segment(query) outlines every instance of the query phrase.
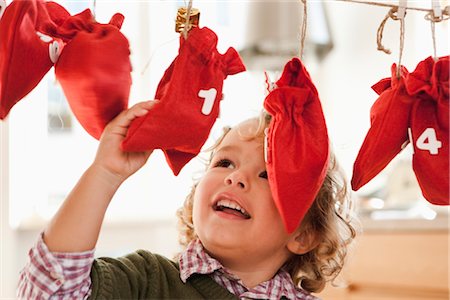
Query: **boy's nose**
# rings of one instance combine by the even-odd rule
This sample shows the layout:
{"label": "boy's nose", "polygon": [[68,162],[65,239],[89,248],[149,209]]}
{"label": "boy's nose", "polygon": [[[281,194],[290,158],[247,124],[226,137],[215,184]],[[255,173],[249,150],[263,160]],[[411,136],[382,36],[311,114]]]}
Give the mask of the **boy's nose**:
{"label": "boy's nose", "polygon": [[225,184],[228,185],[235,185],[243,189],[247,189],[249,185],[247,181],[244,177],[242,173],[238,171],[235,171],[228,175],[225,179]]}

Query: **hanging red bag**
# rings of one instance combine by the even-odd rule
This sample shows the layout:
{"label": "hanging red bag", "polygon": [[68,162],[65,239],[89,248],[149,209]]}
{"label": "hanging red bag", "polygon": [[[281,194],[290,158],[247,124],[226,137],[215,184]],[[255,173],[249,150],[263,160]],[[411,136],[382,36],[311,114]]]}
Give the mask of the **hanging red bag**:
{"label": "hanging red bag", "polygon": [[160,101],[143,117],[138,118],[133,121],[122,144],[122,148],[126,151],[145,151],[153,149],[163,149],[167,161],[175,176],[193,158],[198,154],[219,114],[219,103],[222,98],[223,81],[227,76],[242,72],[245,68],[236,50],[231,48],[223,55],[216,50],[218,40],[216,34],[208,28],[194,28],[190,31],[187,39],[180,37],[180,47],[178,55],[164,74],[158,86],[155,98]]}
{"label": "hanging red bag", "polygon": [[68,43],[60,56],[55,68],[56,79],[59,81],[73,113],[87,132],[95,138],[99,139],[106,124],[128,106],[128,100],[131,84],[131,65],[129,57],[130,53],[128,40],[120,31],[124,18],[122,14],[115,14],[108,24],[101,24],[96,22],[90,10],[86,10],[69,18],[58,29],[56,34]]}
{"label": "hanging red bag", "polygon": [[384,79],[377,83],[371,88],[380,95],[371,108],[370,114],[371,126],[367,133],[353,166],[353,173],[351,181],[352,189],[356,191],[367,183],[386,167],[389,163],[404,147],[408,141],[408,130],[410,113],[414,99],[407,94],[404,81],[408,73],[407,68],[401,67],[400,74],[400,78],[397,78],[397,67],[394,63],[391,68],[392,77]]}
{"label": "hanging red bag", "polygon": [[5,10],[0,20],[0,119],[4,119],[8,114],[12,107],[30,92],[34,89],[53,65],[62,48],[62,43],[55,41],[53,37],[48,36],[44,33],[49,29],[58,26],[54,22],[63,20],[69,16],[69,13],[59,5],[55,3],[48,4],[40,0],[28,0],[26,1],[13,1]]}
{"label": "hanging red bag", "polygon": [[449,56],[439,58],[435,63],[434,58],[430,57],[419,63],[415,70],[407,77],[406,84],[406,89],[410,95],[415,97],[415,101],[411,116],[410,124],[411,132],[411,141],[414,147],[413,162],[413,168],[424,197],[431,203],[439,205],[449,205],[449,115]]}
{"label": "hanging red bag", "polygon": [[325,120],[317,91],[307,71],[298,58],[294,58],[286,64],[282,76],[276,83],[276,88],[269,93],[264,102],[264,106],[272,118],[267,134],[266,163],[269,182],[274,200],[282,218],[287,231],[292,232],[297,228],[314,201],[322,185],[326,175],[329,158],[329,142]]}

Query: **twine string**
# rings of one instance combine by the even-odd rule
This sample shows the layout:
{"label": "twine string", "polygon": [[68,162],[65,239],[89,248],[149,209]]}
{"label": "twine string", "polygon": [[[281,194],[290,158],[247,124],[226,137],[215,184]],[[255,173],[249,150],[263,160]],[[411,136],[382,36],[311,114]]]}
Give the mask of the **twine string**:
{"label": "twine string", "polygon": [[94,0],[93,1],[93,16],[95,21],[96,19],[96,10],[97,4],[96,6],[97,3],[96,2],[98,1]]}
{"label": "twine string", "polygon": [[428,13],[425,16],[425,20],[430,21],[431,30],[432,36],[433,54],[433,58],[437,61],[437,51],[436,40],[435,27],[435,23],[448,20],[449,18],[449,8],[447,5],[440,16],[435,15],[433,10],[432,10]]}
{"label": "twine string", "polygon": [[386,15],[382,21],[380,25],[377,30],[377,50],[382,51],[387,54],[391,54],[391,50],[384,47],[383,43],[382,43],[384,28],[388,19],[390,18],[394,20],[398,19],[396,15],[397,11],[398,11],[398,7],[392,7]]}
{"label": "twine string", "polygon": [[396,73],[399,78],[401,74],[401,64],[403,53],[404,47],[405,25],[405,16],[401,17],[397,16],[398,11],[398,7],[396,6],[392,7],[382,21],[377,31],[377,50],[382,51],[387,54],[391,54],[391,50],[386,48],[383,44],[382,41],[384,29],[388,19],[391,19],[396,21],[399,20],[400,22],[400,34],[399,59],[397,67]]}
{"label": "twine string", "polygon": [[306,37],[307,25],[307,4],[306,0],[300,0],[303,4],[303,15],[301,27],[300,46],[299,52],[300,58],[301,59],[303,58],[304,46],[305,41]]}
{"label": "twine string", "polygon": [[184,39],[187,39],[187,36],[191,26],[190,21],[191,12],[193,0],[189,0],[189,2],[187,6],[186,13],[185,25],[182,31],[182,32]]}
{"label": "twine string", "polygon": [[437,60],[437,50],[436,43],[435,26],[435,22],[432,21],[430,22],[431,26],[432,39],[433,49],[433,58],[436,62]]}
{"label": "twine string", "polygon": [[401,66],[403,53],[404,47],[405,26],[405,18],[403,17],[404,18],[400,18],[400,41],[399,58],[396,72],[397,78],[400,78],[401,76]]}

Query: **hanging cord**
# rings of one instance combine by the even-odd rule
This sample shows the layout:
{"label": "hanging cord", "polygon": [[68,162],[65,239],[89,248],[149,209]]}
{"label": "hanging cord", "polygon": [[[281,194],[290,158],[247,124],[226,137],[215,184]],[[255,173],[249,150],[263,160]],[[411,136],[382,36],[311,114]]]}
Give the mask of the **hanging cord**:
{"label": "hanging cord", "polygon": [[428,13],[425,15],[425,19],[429,21],[430,21],[431,27],[432,38],[433,46],[433,57],[436,62],[437,58],[437,53],[436,40],[435,27],[435,23],[448,20],[449,18],[449,7],[447,6],[441,14],[436,16],[434,10],[432,10]]}
{"label": "hanging cord", "polygon": [[190,19],[192,7],[193,0],[189,0],[189,2],[186,11],[186,15],[185,24],[183,29],[182,32],[184,39],[188,39],[187,38],[188,33],[191,28]]}
{"label": "hanging cord", "polygon": [[[433,58],[436,62],[437,60],[437,50],[436,43],[435,26],[435,21],[431,20],[430,19],[431,29],[432,36],[433,52]],[[427,15],[428,17],[428,14]]]}
{"label": "hanging cord", "polygon": [[96,19],[96,10],[97,4],[96,6],[97,3],[96,2],[98,1],[94,0],[93,1],[93,13],[92,11],[93,15],[95,21]]}
{"label": "hanging cord", "polygon": [[401,65],[402,58],[403,54],[404,44],[405,28],[405,24],[404,15],[402,18],[397,15],[398,11],[398,7],[392,7],[382,21],[377,31],[377,50],[382,51],[387,54],[391,54],[391,50],[386,48],[382,43],[383,34],[385,25],[388,19],[390,18],[397,21],[398,19],[400,22],[400,40],[399,59],[397,67],[397,77],[400,77]]}
{"label": "hanging cord", "polygon": [[303,57],[304,47],[306,35],[307,27],[307,0],[300,0],[303,4],[303,15],[301,27],[300,46],[299,52],[300,58],[301,60]]}
{"label": "hanging cord", "polygon": [[405,26],[405,19],[403,15],[403,18],[400,19],[400,41],[399,58],[396,72],[397,78],[400,78],[401,76],[401,65],[404,47]]}

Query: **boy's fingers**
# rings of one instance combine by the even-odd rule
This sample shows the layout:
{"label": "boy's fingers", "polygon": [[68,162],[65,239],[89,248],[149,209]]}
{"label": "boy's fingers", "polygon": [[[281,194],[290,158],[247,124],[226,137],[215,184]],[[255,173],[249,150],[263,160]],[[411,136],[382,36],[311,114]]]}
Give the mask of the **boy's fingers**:
{"label": "boy's fingers", "polygon": [[150,100],[152,101],[147,101],[138,103],[133,106],[127,110],[126,110],[122,112],[114,119],[112,123],[116,123],[114,125],[122,127],[128,127],[133,120],[138,117],[141,117],[147,114],[149,110],[156,102],[156,100]]}

